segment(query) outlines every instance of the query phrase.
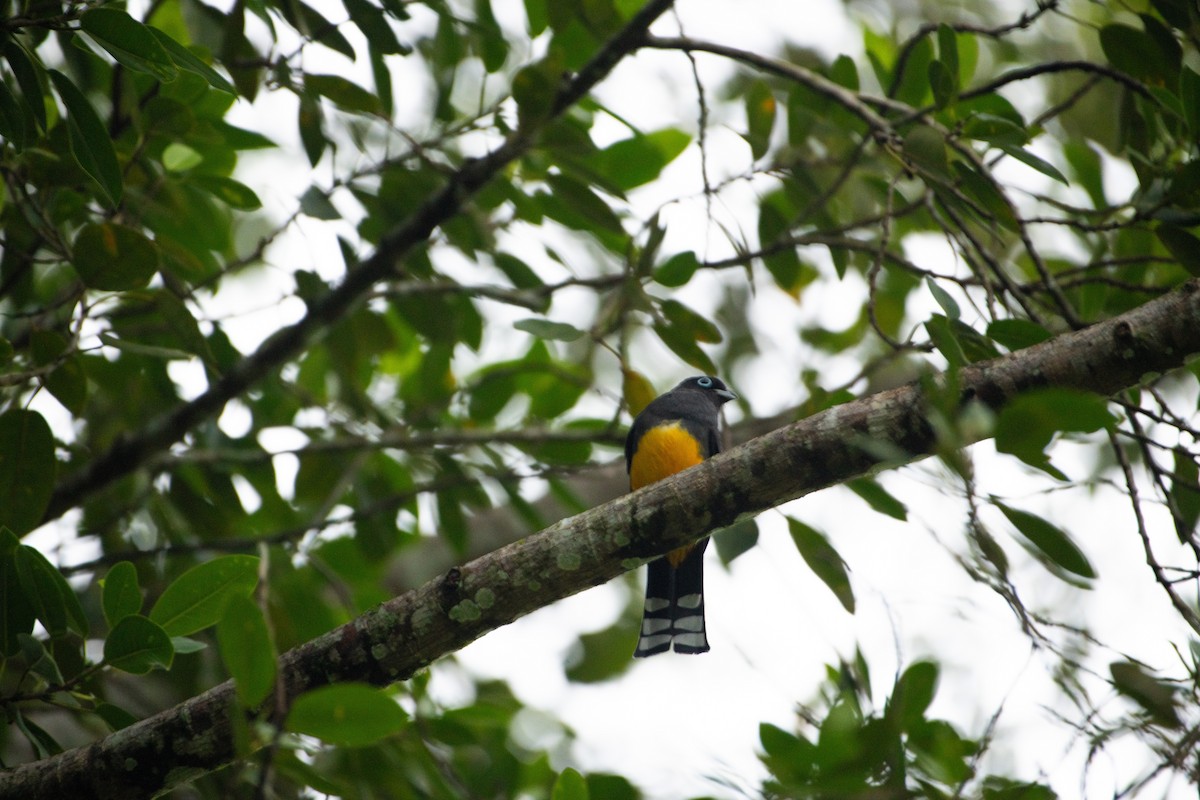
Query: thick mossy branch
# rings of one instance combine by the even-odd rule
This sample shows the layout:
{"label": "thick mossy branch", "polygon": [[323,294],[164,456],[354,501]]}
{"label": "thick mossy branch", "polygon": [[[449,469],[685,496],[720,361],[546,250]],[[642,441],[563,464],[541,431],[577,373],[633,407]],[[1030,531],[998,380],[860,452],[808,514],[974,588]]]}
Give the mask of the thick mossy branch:
{"label": "thick mossy branch", "polygon": [[[555,601],[606,581],[657,555],[698,538],[737,519],[879,468],[881,451],[894,454],[889,464],[909,463],[930,454],[937,445],[927,414],[929,396],[915,383],[835,407],[762,436],[666,480],[583,513],[448,572],[283,655],[280,663],[284,694],[289,700],[316,686],[353,679],[383,685],[404,679],[488,632]],[[1182,365],[1186,357],[1200,351],[1200,282],[1194,282],[1119,317],[1006,356],[963,369],[957,374],[959,403],[978,401],[999,409],[1023,391],[1041,387],[1068,387],[1108,395]],[[0,798],[125,798],[146,796],[234,760],[230,715],[237,712],[232,684],[227,682],[176,707],[117,732],[96,743],[0,774]]]}

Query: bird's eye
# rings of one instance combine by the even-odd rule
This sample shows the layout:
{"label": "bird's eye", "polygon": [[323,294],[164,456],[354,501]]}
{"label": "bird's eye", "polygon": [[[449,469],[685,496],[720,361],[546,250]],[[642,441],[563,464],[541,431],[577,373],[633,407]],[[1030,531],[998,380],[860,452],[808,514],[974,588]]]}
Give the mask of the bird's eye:
{"label": "bird's eye", "polygon": [[698,385],[703,388],[711,388],[713,385],[713,380],[708,377],[702,377],[697,380]]}

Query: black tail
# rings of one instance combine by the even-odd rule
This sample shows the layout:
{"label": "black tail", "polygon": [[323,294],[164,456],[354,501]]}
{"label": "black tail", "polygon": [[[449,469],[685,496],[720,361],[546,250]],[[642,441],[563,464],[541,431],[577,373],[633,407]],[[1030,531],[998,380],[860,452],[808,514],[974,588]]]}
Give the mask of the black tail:
{"label": "black tail", "polygon": [[676,653],[695,654],[706,652],[710,649],[706,637],[703,592],[703,553],[709,540],[705,539],[686,553],[676,566],[671,565],[673,553],[649,564],[646,596],[640,637],[634,656],[641,658],[667,651],[673,645]]}

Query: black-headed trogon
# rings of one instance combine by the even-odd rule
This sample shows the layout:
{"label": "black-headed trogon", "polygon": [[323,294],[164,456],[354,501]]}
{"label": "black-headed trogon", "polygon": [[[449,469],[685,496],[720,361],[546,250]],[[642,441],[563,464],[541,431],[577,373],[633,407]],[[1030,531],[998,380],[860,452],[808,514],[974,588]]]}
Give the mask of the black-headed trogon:
{"label": "black-headed trogon", "polygon": [[[687,379],[670,391],[650,402],[636,417],[626,439],[625,456],[632,490],[657,482],[716,454],[720,449],[720,407],[737,396],[720,380],[706,375]],[[703,588],[703,554],[708,542],[707,538],[695,544],[675,550],[649,564],[646,595],[640,636],[634,657],[645,657],[667,651],[673,644],[675,652],[691,654],[709,651],[705,628]]]}

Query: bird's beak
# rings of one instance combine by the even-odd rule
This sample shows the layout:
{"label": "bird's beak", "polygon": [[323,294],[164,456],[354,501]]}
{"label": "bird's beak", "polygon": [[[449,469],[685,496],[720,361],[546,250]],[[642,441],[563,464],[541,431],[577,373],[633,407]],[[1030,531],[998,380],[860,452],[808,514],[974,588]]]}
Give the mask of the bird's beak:
{"label": "bird's beak", "polygon": [[720,389],[715,392],[724,401],[731,401],[737,399],[737,395],[733,392],[727,389]]}

